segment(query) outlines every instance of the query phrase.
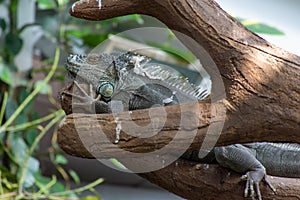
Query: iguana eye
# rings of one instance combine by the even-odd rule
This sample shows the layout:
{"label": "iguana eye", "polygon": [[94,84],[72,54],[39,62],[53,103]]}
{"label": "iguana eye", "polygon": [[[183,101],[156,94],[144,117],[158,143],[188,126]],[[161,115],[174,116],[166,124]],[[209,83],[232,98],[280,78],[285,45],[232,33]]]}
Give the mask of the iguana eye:
{"label": "iguana eye", "polygon": [[97,89],[97,93],[106,98],[110,98],[112,95],[114,91],[114,85],[112,83],[108,82],[104,81],[106,82],[103,82],[99,85]]}

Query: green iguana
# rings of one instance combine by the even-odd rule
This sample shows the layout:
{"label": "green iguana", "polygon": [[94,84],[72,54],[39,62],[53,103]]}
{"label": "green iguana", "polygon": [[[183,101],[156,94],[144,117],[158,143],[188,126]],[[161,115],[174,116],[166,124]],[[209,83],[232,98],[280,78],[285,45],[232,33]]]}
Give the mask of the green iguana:
{"label": "green iguana", "polygon": [[[153,106],[165,106],[187,102],[203,100],[209,95],[207,90],[189,83],[188,79],[184,77],[174,70],[149,63],[150,58],[130,52],[119,54],[93,54],[88,56],[84,55],[70,55],[67,60],[66,67],[77,88],[81,91],[82,95],[78,95],[65,92],[62,94],[71,96],[81,101],[76,105],[90,105],[90,109],[95,109],[96,113],[110,113],[113,109],[113,102],[117,101],[121,102],[123,106],[123,110],[132,110],[149,108]],[[254,200],[256,195],[258,199],[262,199],[259,186],[261,181],[265,181],[274,192],[275,188],[266,180],[266,172],[271,175],[289,177],[300,177],[300,144],[276,143],[263,143],[236,144],[222,147],[215,147],[211,153],[216,161],[222,166],[229,168],[240,173],[245,173],[244,177],[246,180],[245,197],[251,196]],[[75,80],[80,80],[91,85],[91,94],[87,94]],[[202,161],[198,157],[198,153],[192,152],[187,152],[182,157],[195,161]],[[97,93],[97,98],[93,97],[92,93]]]}

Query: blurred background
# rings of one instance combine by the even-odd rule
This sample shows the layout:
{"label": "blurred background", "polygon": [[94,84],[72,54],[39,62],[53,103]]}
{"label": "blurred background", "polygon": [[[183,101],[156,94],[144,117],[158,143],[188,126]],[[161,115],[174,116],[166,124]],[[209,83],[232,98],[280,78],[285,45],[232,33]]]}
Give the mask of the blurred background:
{"label": "blurred background", "polygon": [[[172,32],[156,19],[148,16],[138,15],[125,16],[99,22],[93,22],[70,17],[68,12],[74,1],[66,0],[0,0],[0,129],[0,199],[4,198],[11,199],[19,198],[28,199],[36,198],[45,199],[51,196],[56,199],[72,198],[117,200],[122,199],[176,200],[181,198],[155,186],[135,175],[118,171],[105,166],[98,161],[78,158],[66,155],[60,149],[56,141],[57,124],[64,115],[60,108],[57,96],[59,90],[65,86],[66,74],[64,63],[69,53],[81,54],[88,53],[96,47],[103,52],[111,52],[115,50],[144,49],[143,54],[150,56],[156,61],[170,66],[181,72],[196,84],[201,84],[209,89],[211,84],[209,76],[201,66],[201,62],[178,41]],[[255,32],[270,42],[300,56],[300,28],[299,14],[300,2],[296,0],[275,1],[271,0],[260,1],[216,0],[222,8],[241,22],[249,29]],[[154,33],[146,34],[145,29],[135,29],[154,27],[160,28]],[[61,49],[59,54],[55,54],[57,48]]]}

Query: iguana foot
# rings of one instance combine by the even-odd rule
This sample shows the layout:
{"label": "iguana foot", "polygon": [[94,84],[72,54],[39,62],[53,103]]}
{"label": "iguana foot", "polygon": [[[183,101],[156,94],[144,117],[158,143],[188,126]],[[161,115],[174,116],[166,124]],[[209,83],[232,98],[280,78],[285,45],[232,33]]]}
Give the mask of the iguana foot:
{"label": "iguana foot", "polygon": [[275,194],[276,192],[276,190],[272,185],[266,178],[266,174],[265,170],[262,170],[261,169],[254,171],[250,171],[248,172],[244,175],[242,177],[243,180],[246,180],[246,186],[244,192],[244,197],[250,197],[254,200],[257,198],[258,200],[262,200],[262,198],[259,185],[262,180],[272,189]]}
{"label": "iguana foot", "polygon": [[108,110],[108,106],[106,102],[100,101],[101,96],[99,95],[95,98],[94,98],[92,85],[89,85],[89,94],[81,87],[77,81],[74,81],[74,87],[75,85],[78,90],[80,94],[81,93],[80,95],[73,93],[65,92],[65,90],[62,94],[70,96],[76,100],[72,103],[73,109],[82,109],[87,112],[90,113],[100,113],[107,112]]}
{"label": "iguana foot", "polygon": [[266,169],[262,164],[255,156],[255,151],[252,149],[242,145],[243,144],[236,144],[222,147],[215,147],[214,150],[215,156],[218,163],[223,166],[231,169],[237,172],[242,173],[246,173],[242,178],[246,180],[246,186],[244,192],[244,197],[250,197],[253,199],[257,198],[257,199],[261,200],[262,198],[259,185],[262,180],[265,181],[272,190],[275,191],[274,187],[266,180]]}

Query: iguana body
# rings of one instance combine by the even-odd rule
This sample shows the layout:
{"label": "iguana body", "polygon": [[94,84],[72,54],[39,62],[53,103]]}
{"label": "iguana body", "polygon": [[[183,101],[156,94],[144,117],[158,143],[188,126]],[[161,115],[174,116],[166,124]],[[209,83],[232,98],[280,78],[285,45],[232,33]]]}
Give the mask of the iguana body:
{"label": "iguana body", "polygon": [[[103,54],[87,56],[73,55],[69,56],[66,67],[70,74],[72,79],[79,79],[91,85],[98,97],[94,98],[83,91],[83,97],[78,96],[73,94],[69,94],[86,104],[90,104],[95,107],[97,113],[103,113],[112,112],[112,103],[115,101],[121,101],[124,110],[132,110],[148,108],[154,106],[164,106],[204,99],[208,95],[206,91],[189,83],[187,79],[177,73],[176,71],[156,65],[147,64],[149,60],[147,57],[128,52],[124,54]],[[261,180],[265,180],[266,176],[266,171],[272,175],[290,177],[300,177],[300,144],[250,143],[248,144],[238,144],[221,147],[215,147],[211,153],[220,165],[230,168],[241,173],[246,173],[247,181],[245,192],[245,196],[251,196],[253,199],[255,195],[254,185],[259,199],[261,199],[259,184]],[[199,160],[198,153],[188,152],[183,157],[193,160]],[[82,90],[79,85],[75,82],[78,88]]]}
{"label": "iguana body", "polygon": [[97,94],[101,96],[100,101],[108,103],[112,101],[121,101],[125,110],[132,110],[148,108],[152,106],[164,106],[187,102],[196,101],[199,99],[203,99],[207,94],[206,90],[202,90],[191,85],[187,79],[174,70],[156,65],[146,66],[150,58],[129,53],[120,55],[116,53],[116,55],[108,54],[92,55],[88,57],[79,55],[69,56],[66,67],[72,76],[76,74],[76,79],[91,84]]}

